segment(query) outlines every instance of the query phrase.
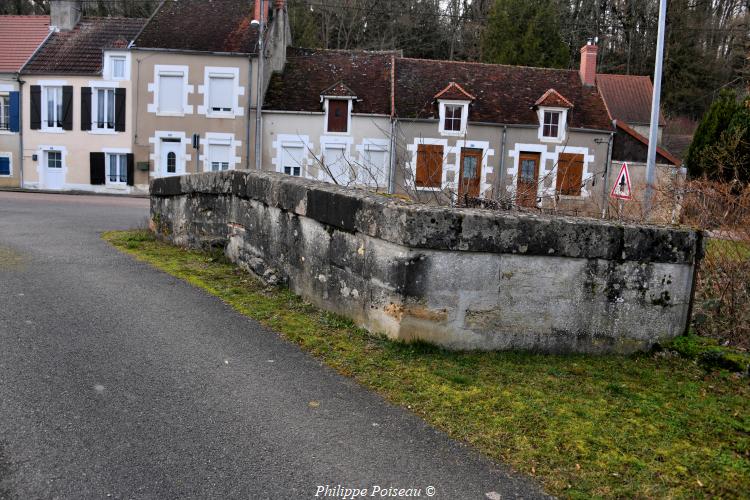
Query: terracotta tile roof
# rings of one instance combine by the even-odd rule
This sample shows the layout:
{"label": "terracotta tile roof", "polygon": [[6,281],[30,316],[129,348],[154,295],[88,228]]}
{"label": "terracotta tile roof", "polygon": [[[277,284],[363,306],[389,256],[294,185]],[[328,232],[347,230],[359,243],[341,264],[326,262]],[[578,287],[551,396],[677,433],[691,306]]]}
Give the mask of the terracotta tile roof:
{"label": "terracotta tile roof", "polygon": [[31,57],[34,52],[45,39],[49,33],[49,16],[26,16],[4,15],[0,17],[0,72],[18,72],[26,61]]}
{"label": "terracotta tile roof", "polygon": [[[611,74],[598,74],[596,78],[597,85],[605,101],[613,119],[624,121],[632,125],[646,125],[650,124],[651,105],[653,88],[650,78],[646,76]],[[664,127],[665,123],[662,112],[660,116],[660,125]]]}
{"label": "terracotta tile roof", "polygon": [[572,103],[554,89],[550,89],[535,102],[535,106],[540,106],[559,107],[570,108],[574,107]]}
{"label": "terracotta tile roof", "polygon": [[555,88],[575,106],[569,113],[569,123],[571,127],[610,130],[611,124],[603,101],[596,89],[582,85],[578,71],[462,62],[402,58],[396,61],[397,80],[395,98],[396,115],[403,118],[438,118],[438,109],[433,96],[449,82],[454,81],[476,98],[469,110],[469,121],[510,124],[530,124],[539,122],[533,107],[538,98],[551,88]]}
{"label": "terracotta tile roof", "polygon": [[23,73],[52,74],[101,74],[104,49],[119,48],[127,45],[144,25],[146,19],[128,18],[83,18],[73,30],[53,33],[36,54],[23,69]]}
{"label": "terracotta tile roof", "polygon": [[[644,137],[626,123],[620,120],[616,122],[617,129],[621,130],[647,147],[649,142],[647,138]],[[661,156],[661,157],[674,165],[678,166],[682,164],[681,160],[662,147],[657,147],[657,155]],[[656,163],[663,163],[658,158]]]}
{"label": "terracotta tile roof", "polygon": [[434,96],[434,99],[442,99],[465,100],[473,101],[476,98],[470,94],[458,84],[455,82],[450,82],[448,85]]}
{"label": "terracotta tile roof", "polygon": [[264,109],[296,111],[322,111],[320,99],[321,92],[339,82],[347,86],[358,98],[354,103],[353,108],[354,113],[390,114],[391,106],[391,60],[397,52],[340,51],[334,50],[287,48],[287,62],[283,73],[277,73],[273,75],[265,98]]}
{"label": "terracotta tile roof", "polygon": [[341,81],[340,81],[330,86],[324,90],[319,94],[322,96],[352,97],[356,97],[356,94],[345,84]]}
{"label": "terracotta tile roof", "polygon": [[135,47],[206,52],[232,52],[252,54],[257,51],[258,30],[250,24],[253,18],[253,2],[245,0],[171,0],[162,3],[135,41]]}

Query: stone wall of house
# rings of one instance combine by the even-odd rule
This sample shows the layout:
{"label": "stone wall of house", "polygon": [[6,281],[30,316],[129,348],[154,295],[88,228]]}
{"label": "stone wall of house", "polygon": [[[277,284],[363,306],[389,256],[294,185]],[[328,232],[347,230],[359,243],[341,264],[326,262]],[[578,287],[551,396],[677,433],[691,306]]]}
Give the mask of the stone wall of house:
{"label": "stone wall of house", "polygon": [[408,204],[397,199],[275,173],[235,171],[156,179],[151,184],[151,214],[153,227],[163,239],[189,247],[221,246],[231,260],[273,282],[281,282],[315,305],[349,317],[367,329],[401,340],[421,339],[454,349],[529,349],[550,352],[634,352],[684,332],[688,320],[695,265],[702,252],[701,235],[692,230],[622,225],[590,219],[548,218],[520,214]]}

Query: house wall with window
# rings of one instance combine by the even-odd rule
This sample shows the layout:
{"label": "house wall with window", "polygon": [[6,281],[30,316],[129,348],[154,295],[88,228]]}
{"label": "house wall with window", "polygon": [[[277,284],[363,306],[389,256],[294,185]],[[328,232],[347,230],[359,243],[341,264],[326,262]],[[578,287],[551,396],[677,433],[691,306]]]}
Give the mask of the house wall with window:
{"label": "house wall with window", "polygon": [[263,152],[262,163],[266,169],[297,176],[350,186],[363,186],[387,192],[390,167],[390,117],[380,115],[350,113],[350,108],[342,106],[348,116],[332,117],[328,114],[336,105],[327,108],[325,101],[321,106],[325,109],[320,112],[287,112],[263,110]]}
{"label": "house wall with window", "polygon": [[[137,88],[137,100],[134,112],[133,150],[135,154],[137,182],[147,184],[150,178],[199,172],[245,168],[246,161],[248,121],[253,122],[254,115],[248,116],[248,99],[255,100],[254,85],[248,85],[248,73],[256,69],[247,55],[219,55],[165,52],[154,50],[131,50],[133,79]],[[200,149],[196,152],[192,146],[193,133],[200,136]],[[255,132],[251,129],[251,141]]]}
{"label": "house wall with window", "polygon": [[24,187],[51,190],[77,190],[123,194],[147,191],[148,185],[133,178],[132,124],[133,91],[129,77],[127,61],[129,55],[124,51],[114,51],[116,60],[123,58],[124,67],[118,67],[114,75],[110,69],[109,52],[105,53],[104,73],[99,76],[75,76],[62,74],[46,75],[26,75],[23,97],[24,169]]}
{"label": "house wall with window", "polygon": [[19,86],[14,75],[6,74],[0,74],[0,187],[19,187],[20,177],[20,96]]}

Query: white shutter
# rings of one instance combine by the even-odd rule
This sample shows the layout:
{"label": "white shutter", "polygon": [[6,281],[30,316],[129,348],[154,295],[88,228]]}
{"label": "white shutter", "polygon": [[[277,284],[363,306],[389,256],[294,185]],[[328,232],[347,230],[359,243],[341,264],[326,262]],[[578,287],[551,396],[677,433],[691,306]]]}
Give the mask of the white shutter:
{"label": "white shutter", "polygon": [[180,75],[159,75],[159,112],[183,113],[184,76]]}
{"label": "white shutter", "polygon": [[302,175],[304,172],[303,166],[305,161],[303,145],[282,145],[283,151],[282,160],[283,172],[294,176]]}
{"label": "white shutter", "polygon": [[227,170],[229,168],[230,158],[230,146],[223,144],[209,144],[209,154],[211,165],[211,171]]}
{"label": "white shutter", "polygon": [[233,108],[234,98],[234,78],[223,76],[209,76],[209,103],[210,111],[215,112],[231,112]]}
{"label": "white shutter", "polygon": [[345,145],[327,145],[324,151],[324,163],[328,170],[324,169],[320,179],[332,183],[334,178],[336,183],[342,185],[348,185],[351,181],[352,175],[351,168],[345,156]]}
{"label": "white shutter", "polygon": [[363,184],[375,187],[384,187],[388,169],[387,160],[387,152],[385,148],[380,146],[366,146],[364,157],[364,165],[359,166],[358,181]]}

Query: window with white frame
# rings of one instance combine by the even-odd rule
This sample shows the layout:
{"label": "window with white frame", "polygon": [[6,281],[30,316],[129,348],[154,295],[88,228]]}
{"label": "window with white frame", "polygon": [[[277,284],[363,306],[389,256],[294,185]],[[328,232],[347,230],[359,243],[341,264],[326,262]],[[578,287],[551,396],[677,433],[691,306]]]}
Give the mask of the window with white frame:
{"label": "window with white frame", "polygon": [[455,101],[453,102],[440,101],[439,128],[439,132],[444,135],[461,135],[465,133],[468,119],[468,102]]}
{"label": "window with white frame", "polygon": [[283,173],[294,176],[301,176],[303,172],[303,165],[305,161],[304,148],[303,144],[296,145],[286,144],[282,146],[282,163]]}
{"label": "window with white frame", "polygon": [[43,90],[42,123],[44,129],[61,129],[63,117],[63,90],[61,86],[45,86]]}
{"label": "window with white frame", "polygon": [[114,56],[110,56],[111,73],[112,79],[117,80],[127,79],[126,68],[126,56],[120,55]]}
{"label": "window with white frame", "polygon": [[324,171],[323,180],[330,182],[334,180],[336,184],[343,185],[348,185],[353,179],[352,167],[349,162],[346,156],[346,145],[334,143],[326,145],[323,151],[323,169]]}
{"label": "window with white frame", "polygon": [[158,113],[180,114],[184,114],[183,105],[183,101],[185,89],[185,74],[177,72],[164,72],[159,74],[158,83]]}
{"label": "window with white frame", "polygon": [[0,154],[0,176],[10,176],[12,172],[11,169],[11,158],[9,154]]}
{"label": "window with white frame", "polygon": [[230,158],[231,152],[229,143],[210,143],[208,152],[211,171],[221,171],[228,170],[230,165]]}
{"label": "window with white frame", "polygon": [[233,113],[235,97],[235,79],[233,74],[209,74],[209,79],[208,90],[209,94],[208,101],[209,103],[208,114],[229,114]]}
{"label": "window with white frame", "polygon": [[123,184],[127,182],[127,154],[109,153],[107,156],[107,179],[108,183]]}
{"label": "window with white frame", "polygon": [[46,164],[47,168],[52,169],[62,169],[62,151],[46,151]]}
{"label": "window with white frame", "polygon": [[364,149],[363,164],[359,166],[358,179],[359,182],[366,185],[372,185],[381,187],[387,176],[388,166],[387,162],[388,158],[388,153],[386,147],[381,145],[367,144]]}
{"label": "window with white frame", "polygon": [[8,94],[0,94],[0,130],[9,130],[10,126],[10,98]]}
{"label": "window with white frame", "polygon": [[92,128],[96,130],[114,130],[115,126],[115,89],[111,88],[94,88],[92,93],[93,107],[96,113]]}
{"label": "window with white frame", "polygon": [[561,119],[562,112],[558,111],[553,111],[545,110],[543,114],[542,136],[546,138],[556,138],[560,137]]}

